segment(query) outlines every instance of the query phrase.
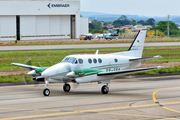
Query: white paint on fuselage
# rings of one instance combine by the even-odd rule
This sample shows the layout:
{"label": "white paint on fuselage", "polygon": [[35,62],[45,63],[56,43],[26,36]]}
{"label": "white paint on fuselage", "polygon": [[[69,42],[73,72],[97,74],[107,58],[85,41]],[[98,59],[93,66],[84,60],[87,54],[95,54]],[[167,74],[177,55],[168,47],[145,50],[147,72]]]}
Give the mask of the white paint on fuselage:
{"label": "white paint on fuselage", "polygon": [[[134,59],[137,57],[124,56],[120,55],[108,54],[86,54],[84,55],[70,55],[65,57],[77,58],[76,59],[76,60],[81,59],[83,60],[83,63],[81,65],[78,61],[78,64],[65,62],[62,62],[52,66],[46,70],[42,73],[42,76],[46,78],[50,78],[56,80],[62,80],[67,79],[66,74],[72,71],[79,69],[95,69],[100,70],[104,72],[120,71],[121,70],[131,69],[137,67],[141,66],[141,62],[132,62],[128,60],[130,59]],[[76,82],[81,83],[93,82],[106,81],[111,79],[115,77],[117,75],[103,76],[97,76],[96,74],[94,75],[87,76],[76,78]],[[88,59],[92,59],[92,63],[90,63],[89,64]],[[97,63],[94,63],[93,59],[97,59]],[[102,59],[102,63],[99,63],[98,59]],[[115,60],[116,58],[117,62]],[[51,80],[50,82],[52,82]]]}

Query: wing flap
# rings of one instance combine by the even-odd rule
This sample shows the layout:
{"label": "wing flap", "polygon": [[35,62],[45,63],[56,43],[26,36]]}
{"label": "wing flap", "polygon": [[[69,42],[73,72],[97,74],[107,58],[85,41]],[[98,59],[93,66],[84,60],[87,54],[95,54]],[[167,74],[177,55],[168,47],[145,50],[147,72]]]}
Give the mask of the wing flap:
{"label": "wing flap", "polygon": [[158,59],[164,58],[162,56],[158,55],[156,56],[143,58],[131,59],[128,60],[130,61],[139,61],[144,62],[153,60]]}
{"label": "wing flap", "polygon": [[11,65],[13,65],[21,67],[27,68],[31,70],[34,70],[39,68],[39,67],[28,65],[23,64],[19,63],[11,63]]}
{"label": "wing flap", "polygon": [[143,68],[137,69],[125,70],[113,72],[106,72],[96,74],[99,76],[114,75],[119,74],[119,75],[123,75],[127,74],[140,72],[145,71],[149,71],[150,70],[162,68],[163,67],[159,66],[157,67]]}

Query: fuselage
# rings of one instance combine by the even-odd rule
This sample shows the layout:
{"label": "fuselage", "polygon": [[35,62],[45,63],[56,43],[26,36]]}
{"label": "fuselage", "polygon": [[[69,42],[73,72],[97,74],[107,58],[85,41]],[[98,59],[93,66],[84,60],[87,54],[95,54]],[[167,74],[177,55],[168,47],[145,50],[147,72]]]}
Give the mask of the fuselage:
{"label": "fuselage", "polygon": [[[136,67],[138,67],[142,64],[139,62],[133,62],[129,61],[129,59],[133,59],[134,57],[125,56],[108,54],[85,54],[83,55],[71,55],[67,56],[59,63],[46,69],[42,74],[43,77],[48,78],[52,80],[58,80],[62,82],[74,79],[77,83],[90,82],[96,82],[104,80],[109,80],[113,78],[114,77],[113,75],[111,76],[105,77],[97,76],[97,72],[112,72],[135,68]],[[67,77],[67,74],[73,71],[80,71],[78,76],[75,78],[71,78]]]}

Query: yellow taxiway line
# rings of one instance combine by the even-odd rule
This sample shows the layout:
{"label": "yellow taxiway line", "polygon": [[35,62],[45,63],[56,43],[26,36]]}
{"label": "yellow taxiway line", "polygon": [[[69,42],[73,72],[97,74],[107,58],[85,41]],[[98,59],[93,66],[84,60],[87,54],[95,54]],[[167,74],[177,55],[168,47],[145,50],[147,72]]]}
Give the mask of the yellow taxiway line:
{"label": "yellow taxiway line", "polygon": [[152,97],[155,103],[163,108],[173,112],[180,113],[180,111],[179,111],[172,109],[169,108],[164,106],[165,104],[158,102],[156,98],[156,93],[163,90],[168,89],[170,89],[180,87],[180,86],[175,86],[177,87],[173,87],[160,89],[156,91],[152,94]]}
{"label": "yellow taxiway line", "polygon": [[[1,120],[11,120],[22,119],[37,118],[44,117],[55,116],[66,115],[73,114],[77,114],[91,112],[98,112],[107,111],[118,110],[122,109],[137,108],[150,107],[154,106],[158,106],[158,104],[146,104],[144,105],[128,106],[121,107],[105,108],[100,109],[84,110],[77,111],[67,112],[52,113],[48,114],[35,115],[27,116],[21,116],[17,117],[5,118],[0,119]],[[165,105],[180,104],[180,101],[178,101],[176,102],[163,103],[161,104]]]}

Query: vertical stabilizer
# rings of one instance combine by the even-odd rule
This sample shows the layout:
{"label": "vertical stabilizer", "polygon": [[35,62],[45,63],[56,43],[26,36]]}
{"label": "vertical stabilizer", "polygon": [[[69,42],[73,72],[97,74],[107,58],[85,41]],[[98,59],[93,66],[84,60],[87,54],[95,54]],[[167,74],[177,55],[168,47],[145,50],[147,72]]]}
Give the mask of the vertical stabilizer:
{"label": "vertical stabilizer", "polygon": [[142,30],[140,31],[139,31],[136,37],[130,47],[128,51],[133,57],[137,57],[141,58],[142,56],[144,45],[145,40],[146,36],[147,30]]}

